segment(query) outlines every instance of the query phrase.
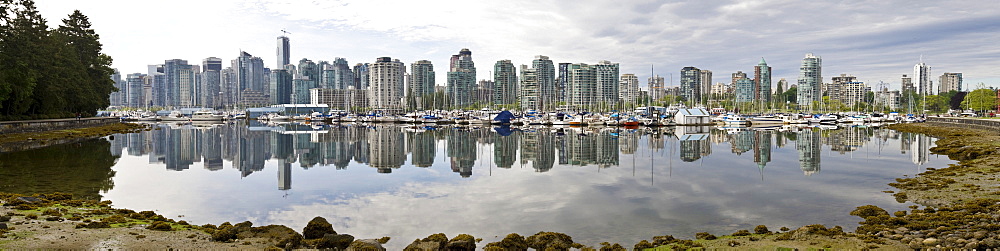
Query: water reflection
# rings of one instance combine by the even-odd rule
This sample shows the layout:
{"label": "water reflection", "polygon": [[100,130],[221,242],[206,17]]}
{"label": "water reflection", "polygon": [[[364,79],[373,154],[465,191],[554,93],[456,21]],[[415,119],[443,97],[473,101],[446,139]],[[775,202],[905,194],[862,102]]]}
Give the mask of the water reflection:
{"label": "water reflection", "polygon": [[[820,128],[779,127],[770,129],[701,127],[635,128],[477,127],[373,125],[314,125],[286,124],[270,126],[252,122],[248,124],[196,125],[155,125],[157,130],[116,136],[118,144],[100,146],[122,156],[115,166],[115,188],[102,193],[118,207],[158,211],[165,215],[186,215],[185,220],[201,224],[252,220],[256,225],[283,224],[299,230],[315,215],[327,217],[338,231],[361,236],[390,236],[399,240],[421,238],[433,233],[470,233],[490,241],[510,233],[530,234],[540,231],[563,231],[592,246],[604,240],[631,244],[654,235],[670,234],[691,238],[692,233],[706,231],[722,235],[761,224],[776,228],[819,223],[853,228],[860,219],[848,214],[856,205],[875,204],[892,211],[907,209],[905,204],[897,204],[892,196],[882,193],[895,178],[920,172],[921,165],[939,167],[952,162],[926,153],[933,140],[923,135],[901,133],[873,127]],[[401,249],[407,242],[389,242],[390,249]],[[172,201],[164,201],[148,194],[166,195]]]}
{"label": "water reflection", "polygon": [[883,146],[889,139],[898,140],[902,154],[911,154],[913,164],[922,165],[928,162],[931,139],[924,135],[905,133],[874,127],[821,128],[817,127],[783,127],[766,130],[742,127],[692,127],[627,129],[617,128],[488,127],[371,125],[307,125],[294,123],[271,126],[251,122],[249,126],[232,124],[156,124],[156,130],[118,136],[120,140],[112,141],[111,155],[120,155],[123,150],[133,156],[147,156],[150,164],[163,164],[167,170],[183,171],[200,162],[207,171],[223,170],[224,162],[230,162],[243,178],[265,169],[267,161],[275,162],[278,167],[278,190],[292,189],[292,165],[307,169],[319,166],[333,167],[338,170],[346,169],[353,161],[386,174],[407,166],[427,168],[443,161],[459,177],[467,178],[474,175],[473,170],[477,164],[506,169],[514,167],[530,168],[538,172],[546,172],[558,166],[593,166],[600,169],[618,166],[630,155],[664,156],[666,150],[677,159],[683,162],[696,162],[712,155],[713,144],[728,144],[733,155],[752,154],[752,160],[763,180],[766,168],[772,161],[772,150],[788,148],[791,143],[798,156],[798,165],[805,176],[820,174],[823,147],[842,155],[857,151],[873,141]]}
{"label": "water reflection", "polygon": [[101,199],[100,193],[109,191],[115,187],[112,178],[116,175],[112,169],[126,144],[120,139],[110,141],[103,138],[98,138],[18,152],[6,153],[0,153],[0,192],[24,194],[63,192],[87,199]]}

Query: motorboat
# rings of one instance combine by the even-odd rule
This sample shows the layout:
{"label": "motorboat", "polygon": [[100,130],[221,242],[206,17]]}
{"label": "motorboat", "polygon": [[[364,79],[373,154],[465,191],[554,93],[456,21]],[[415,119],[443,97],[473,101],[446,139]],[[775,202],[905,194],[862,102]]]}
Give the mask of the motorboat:
{"label": "motorboat", "polygon": [[752,117],[748,119],[750,124],[753,125],[774,124],[783,124],[785,123],[783,119],[775,117],[776,116],[755,116],[757,117]]}
{"label": "motorboat", "polygon": [[225,116],[220,114],[216,114],[210,111],[195,111],[189,119],[189,121],[223,121],[225,118]]}
{"label": "motorboat", "polygon": [[747,124],[748,121],[746,117],[735,114],[728,114],[723,118],[723,122],[728,125],[743,125]]}

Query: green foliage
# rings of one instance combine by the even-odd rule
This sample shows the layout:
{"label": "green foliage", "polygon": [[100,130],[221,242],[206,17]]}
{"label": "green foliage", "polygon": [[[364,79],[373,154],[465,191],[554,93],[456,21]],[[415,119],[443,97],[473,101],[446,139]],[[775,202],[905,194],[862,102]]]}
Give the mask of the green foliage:
{"label": "green foliage", "polygon": [[949,104],[949,98],[939,95],[929,95],[925,97],[926,109],[931,112],[938,113],[942,113],[946,112],[950,108]]}
{"label": "green foliage", "polygon": [[983,89],[975,90],[969,93],[962,102],[962,107],[972,110],[979,111],[992,110],[996,109],[997,105],[997,98],[996,91],[989,89]]}
{"label": "green foliage", "polygon": [[71,117],[78,113],[89,116],[95,114],[96,110],[109,106],[109,94],[114,91],[113,81],[108,77],[114,72],[110,67],[112,59],[101,52],[102,46],[87,17],[79,11],[75,11],[62,21],[62,25],[55,29],[49,29],[45,19],[41,17],[32,0],[12,0],[0,2],[0,68],[0,119],[21,119]]}

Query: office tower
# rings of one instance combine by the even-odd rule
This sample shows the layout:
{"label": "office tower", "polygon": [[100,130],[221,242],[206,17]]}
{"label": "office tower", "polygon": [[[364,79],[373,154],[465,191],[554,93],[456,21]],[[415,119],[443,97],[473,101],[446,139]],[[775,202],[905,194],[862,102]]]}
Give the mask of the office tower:
{"label": "office tower", "polygon": [[665,82],[664,78],[658,75],[648,78],[649,97],[651,101],[658,102],[666,97],[666,93]]}
{"label": "office tower", "polygon": [[811,112],[813,108],[813,102],[822,102],[822,94],[820,91],[820,86],[822,83],[822,76],[821,72],[822,66],[822,62],[821,57],[808,53],[803,59],[800,68],[800,74],[798,80],[798,88],[797,95],[798,105],[808,107]]}
{"label": "office tower", "polygon": [[332,66],[333,73],[332,80],[333,80],[332,85],[323,88],[346,89],[354,87],[356,89],[355,83],[355,79],[354,74],[348,62],[345,58],[338,58],[340,57],[334,59]]}
{"label": "office tower", "polygon": [[220,90],[221,94],[221,102],[223,107],[230,107],[236,105],[238,102],[238,97],[239,91],[235,71],[232,67],[225,67],[220,73],[220,82],[221,86]]}
{"label": "office tower", "polygon": [[844,84],[841,95],[842,95],[842,102],[848,107],[853,108],[857,104],[865,101],[865,94],[871,91],[871,87],[862,82],[856,81],[848,82]]}
{"label": "office tower", "polygon": [[[554,108],[556,103],[563,100],[559,99],[559,95],[556,87],[556,83],[555,79],[556,75],[553,61],[549,59],[549,57],[541,55],[536,55],[532,62],[532,68],[536,69],[537,79],[539,85],[540,97],[542,105],[542,110]],[[563,91],[566,91],[563,85]]]}
{"label": "office tower", "polygon": [[504,105],[517,103],[519,98],[518,91],[518,86],[519,84],[516,69],[510,60],[498,60],[494,66],[494,74],[493,78],[494,82],[493,103]]}
{"label": "office tower", "polygon": [[754,83],[751,79],[745,78],[741,78],[736,81],[735,85],[734,95],[735,93],[735,102],[755,102],[755,98]]}
{"label": "office tower", "polygon": [[925,95],[934,95],[933,89],[933,84],[931,78],[931,67],[922,62],[920,62],[914,66],[913,71],[914,84],[916,85],[918,94]]}
{"label": "office tower", "polygon": [[701,88],[700,92],[701,94],[701,100],[706,103],[710,100],[710,96],[712,85],[713,73],[709,70],[701,70],[699,77]]}
{"label": "office tower", "polygon": [[297,68],[296,77],[300,77],[303,79],[307,79],[312,81],[317,84],[319,83],[321,74],[321,70],[315,62],[306,58],[304,58],[299,61]]}
{"label": "office tower", "polygon": [[198,97],[200,100],[200,104],[205,107],[210,107],[217,108],[222,106],[220,93],[222,90],[221,78],[222,64],[222,59],[214,57],[204,58],[203,60],[201,76],[201,90],[204,92]]}
{"label": "office tower", "polygon": [[121,73],[115,67],[114,71],[110,77],[114,84],[112,85],[118,90],[114,92],[110,93],[109,100],[109,106],[121,106],[125,103],[124,100],[125,99],[123,94],[127,92],[127,86],[121,77]]}
{"label": "office tower", "polygon": [[264,68],[263,62],[261,58],[253,56],[245,51],[241,51],[240,56],[232,60],[233,80],[235,80],[236,94],[234,95],[236,104],[244,107],[261,105],[269,100],[261,100],[262,95],[259,93],[265,93],[269,90],[265,88],[267,79],[265,79]]}
{"label": "office tower", "polygon": [[389,57],[380,57],[368,68],[369,74],[369,106],[377,110],[402,110],[403,89],[405,70],[405,66],[398,59],[394,60]]}
{"label": "office tower", "polygon": [[278,36],[277,39],[277,62],[274,68],[281,69],[286,65],[291,63],[290,60],[290,49],[289,38],[285,36]]}
{"label": "office tower", "polygon": [[857,78],[854,76],[850,76],[846,74],[841,74],[840,76],[836,76],[832,77],[831,82],[828,86],[826,90],[827,96],[829,96],[831,101],[840,101],[846,104],[846,99],[844,98],[846,91],[846,87],[847,83],[853,82],[857,82]]}
{"label": "office tower", "polygon": [[542,108],[541,85],[538,79],[537,69],[529,68],[525,65],[521,65],[521,69],[520,86],[519,85],[521,109],[526,110],[541,110]]}
{"label": "office tower", "polygon": [[288,104],[292,103],[291,97],[292,95],[292,91],[293,77],[289,70],[283,69],[272,69],[270,76],[270,83],[269,89],[270,103],[275,104]]}
{"label": "office tower", "polygon": [[693,104],[701,104],[701,92],[700,69],[693,67],[685,67],[681,69],[680,88],[680,96],[684,97],[686,101],[687,101]]}
{"label": "office tower", "polygon": [[354,89],[368,89],[370,80],[369,76],[369,72],[370,64],[368,63],[357,63],[353,68],[354,78],[355,76],[354,85]]}
{"label": "office tower", "polygon": [[620,82],[619,69],[619,64],[604,60],[595,65],[593,64],[596,89],[597,91],[593,105],[602,105],[606,107],[611,107],[619,102],[619,86]]}
{"label": "office tower", "polygon": [[910,92],[916,92],[916,89],[913,84],[912,79],[912,78],[907,75],[903,74],[901,80],[901,90],[903,93]]}
{"label": "office tower", "polygon": [[139,73],[134,73],[126,75],[126,86],[127,86],[124,99],[123,106],[131,107],[136,108],[144,108],[145,106],[143,89],[144,80],[147,75]]}
{"label": "office tower", "polygon": [[411,64],[411,75],[408,81],[409,88],[406,88],[409,90],[407,94],[412,101],[416,104],[417,108],[421,109],[432,106],[432,104],[426,103],[424,99],[434,93],[435,81],[435,72],[433,68],[433,64],[428,60],[420,60]]}
{"label": "office tower", "polygon": [[569,65],[568,78],[566,90],[567,94],[566,104],[576,109],[585,109],[594,104],[597,99],[598,93],[596,81],[595,71],[594,67],[586,64],[581,63]]}
{"label": "office tower", "polygon": [[568,70],[570,63],[558,63],[558,73],[556,81],[556,85],[553,87],[556,96],[556,100],[566,100],[566,89],[568,78]]}
{"label": "office tower", "polygon": [[754,85],[755,99],[760,102],[767,103],[771,102],[771,68],[765,61],[763,57],[756,67],[755,65],[754,77]]}
{"label": "office tower", "polygon": [[294,104],[304,104],[311,103],[309,99],[310,95],[309,90],[318,87],[319,72],[318,65],[312,61],[304,58],[299,61],[297,71],[294,71],[292,82],[291,102]]}
{"label": "office tower", "polygon": [[447,91],[452,106],[456,108],[463,107],[470,105],[474,102],[472,95],[475,86],[476,76],[476,70],[471,56],[472,54],[469,49],[463,47],[458,54],[452,56],[450,62],[450,69],[447,75]]}
{"label": "office tower", "polygon": [[619,99],[623,102],[630,104],[637,104],[639,99],[640,92],[639,83],[638,77],[633,74],[630,73],[626,74],[621,74],[619,82]]}
{"label": "office tower", "polygon": [[962,91],[962,73],[949,73],[947,72],[939,77],[939,93],[943,93],[948,92],[953,90],[958,91]]}
{"label": "office tower", "polygon": [[166,86],[166,106],[189,107],[193,107],[196,94],[195,87],[195,76],[191,65],[188,64],[186,60],[174,59],[165,61],[164,68],[167,83]]}

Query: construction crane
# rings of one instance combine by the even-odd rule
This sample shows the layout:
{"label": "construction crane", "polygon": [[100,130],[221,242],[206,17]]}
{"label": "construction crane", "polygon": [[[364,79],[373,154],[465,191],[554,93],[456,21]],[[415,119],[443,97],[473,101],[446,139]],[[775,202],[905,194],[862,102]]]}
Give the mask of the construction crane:
{"label": "construction crane", "polygon": [[292,34],[284,29],[281,29],[281,32],[286,35],[288,34]]}

